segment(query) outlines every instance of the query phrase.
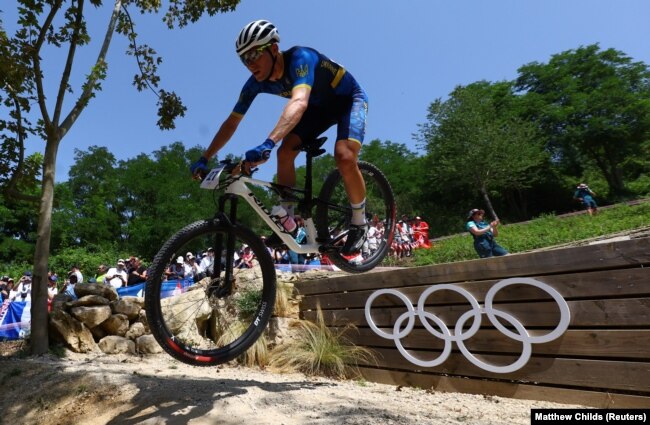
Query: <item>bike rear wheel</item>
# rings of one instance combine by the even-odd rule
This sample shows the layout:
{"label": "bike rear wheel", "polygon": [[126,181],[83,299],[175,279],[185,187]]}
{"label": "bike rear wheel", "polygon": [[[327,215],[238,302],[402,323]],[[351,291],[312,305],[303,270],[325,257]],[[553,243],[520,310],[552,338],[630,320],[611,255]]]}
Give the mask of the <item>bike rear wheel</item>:
{"label": "bike rear wheel", "polygon": [[[360,255],[348,257],[341,255],[339,251],[328,252],[327,255],[335,265],[345,271],[352,273],[358,273],[367,271],[377,266],[381,262],[388,252],[392,243],[395,225],[396,206],[392,189],[387,179],[377,167],[367,162],[359,161],[358,165],[364,179],[366,187],[366,214],[367,220],[370,224],[383,223],[384,234],[377,241],[375,246],[369,247],[365,244]],[[327,177],[320,192],[315,217],[319,238],[331,240],[329,244],[342,246],[351,220],[352,212],[342,178],[338,170],[334,170]]]}
{"label": "bike rear wheel", "polygon": [[[149,271],[145,292],[145,307],[149,326],[153,335],[164,350],[178,360],[192,365],[203,366],[215,365],[230,361],[243,354],[256,342],[264,330],[273,311],[276,289],[275,271],[272,259],[261,239],[249,229],[236,225],[225,225],[216,220],[196,222],[185,227],[170,238],[158,252]],[[172,280],[165,280],[166,272],[172,264],[189,252],[207,251],[210,246],[214,249],[214,266],[201,274],[188,278]],[[226,267],[229,248],[231,257],[234,250],[244,249],[247,259],[252,255],[254,259],[249,262],[250,268]]]}

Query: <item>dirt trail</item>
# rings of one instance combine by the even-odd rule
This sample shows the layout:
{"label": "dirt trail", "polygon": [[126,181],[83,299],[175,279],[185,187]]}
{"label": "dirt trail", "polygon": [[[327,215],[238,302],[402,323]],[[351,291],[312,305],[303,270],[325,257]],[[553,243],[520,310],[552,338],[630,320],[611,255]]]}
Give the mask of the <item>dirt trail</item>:
{"label": "dirt trail", "polygon": [[182,364],[163,354],[142,357],[127,355],[105,355],[93,356],[68,353],[64,359],[51,356],[32,358],[3,357],[0,361],[0,384],[3,390],[0,399],[0,424],[78,425],[113,424],[342,424],[507,424],[530,424],[530,408],[535,407],[572,407],[553,403],[454,393],[443,393],[357,381],[341,381],[309,377],[299,374],[277,374],[261,370],[238,367],[198,368]]}

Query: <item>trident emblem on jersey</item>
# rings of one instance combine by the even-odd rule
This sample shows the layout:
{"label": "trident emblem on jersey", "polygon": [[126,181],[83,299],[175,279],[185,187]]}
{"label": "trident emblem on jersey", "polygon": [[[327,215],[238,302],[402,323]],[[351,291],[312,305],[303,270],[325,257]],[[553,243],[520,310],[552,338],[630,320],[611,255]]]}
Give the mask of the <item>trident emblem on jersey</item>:
{"label": "trident emblem on jersey", "polygon": [[296,69],[296,74],[300,77],[305,77],[309,71],[308,69],[308,65],[306,64],[304,64],[297,68]]}

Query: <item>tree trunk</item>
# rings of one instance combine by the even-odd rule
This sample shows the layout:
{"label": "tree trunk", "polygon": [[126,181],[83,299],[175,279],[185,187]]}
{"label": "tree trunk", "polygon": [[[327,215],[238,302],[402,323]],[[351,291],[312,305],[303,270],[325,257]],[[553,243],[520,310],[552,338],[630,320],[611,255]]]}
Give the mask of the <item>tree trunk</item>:
{"label": "tree trunk", "polygon": [[31,350],[34,355],[46,354],[49,349],[48,324],[48,312],[47,307],[48,293],[47,280],[48,276],[53,202],[54,196],[56,158],[60,139],[57,135],[48,134],[47,139],[44,159],[42,189],[39,212],[39,216],[35,252],[32,291],[31,318]]}

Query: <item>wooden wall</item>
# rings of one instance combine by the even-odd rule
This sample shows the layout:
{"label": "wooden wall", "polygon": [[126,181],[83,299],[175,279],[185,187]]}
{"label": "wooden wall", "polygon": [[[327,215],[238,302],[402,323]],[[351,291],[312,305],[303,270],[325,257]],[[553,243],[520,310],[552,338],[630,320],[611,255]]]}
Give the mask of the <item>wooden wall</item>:
{"label": "wooden wall", "polygon": [[[354,343],[370,348],[376,353],[376,361],[361,365],[361,373],[369,381],[439,390],[544,400],[601,407],[650,407],[650,237],[627,241],[506,256],[495,258],[355,275],[298,283],[297,288],[302,297],[301,318],[315,320],[317,305],[321,307],[328,326],[335,327],[354,322],[358,330],[349,334]],[[451,355],[437,367],[421,367],[409,362],[397,349],[393,340],[381,338],[370,327],[364,314],[367,299],[378,289],[394,288],[408,297],[416,308],[421,292],[434,285],[451,284],[467,290],[483,307],[487,291],[498,282],[512,277],[527,277],[543,282],[560,293],[568,305],[571,316],[568,329],[558,338],[549,342],[532,345],[532,356],[521,369],[506,374],[489,372],[472,364],[453,341]],[[531,335],[547,334],[557,326],[560,316],[558,305],[546,292],[528,285],[512,285],[504,288],[495,295],[494,308],[516,317]],[[521,355],[523,344],[510,338],[493,326],[483,313],[480,330],[464,343],[471,353],[484,362],[500,365],[511,364]],[[471,307],[467,300],[451,290],[436,292],[427,298],[425,310],[438,316],[452,332],[459,317]],[[416,317],[415,328],[400,341],[411,354],[424,360],[440,357],[445,342],[429,332]],[[371,317],[380,330],[391,334],[396,319],[407,311],[404,302],[394,296],[381,295],[372,302]],[[470,326],[473,319],[468,319],[465,328]],[[513,328],[503,320],[504,327]]]}

